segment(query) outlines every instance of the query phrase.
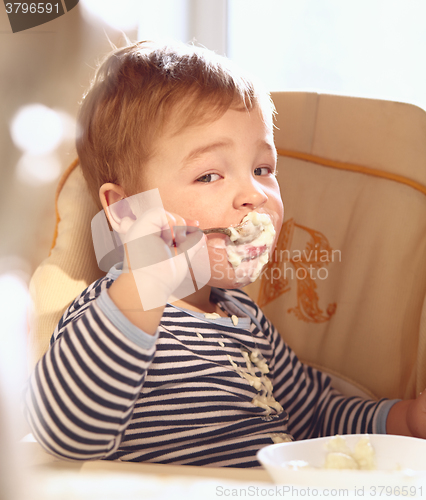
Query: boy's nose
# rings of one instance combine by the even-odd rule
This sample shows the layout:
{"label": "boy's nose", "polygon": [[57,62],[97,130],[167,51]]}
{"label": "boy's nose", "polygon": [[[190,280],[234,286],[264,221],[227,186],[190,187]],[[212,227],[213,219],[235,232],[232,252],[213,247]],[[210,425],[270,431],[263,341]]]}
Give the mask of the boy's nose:
{"label": "boy's nose", "polygon": [[234,208],[238,209],[244,207],[254,210],[258,208],[264,204],[268,199],[265,193],[260,186],[257,186],[252,183],[245,183],[240,185],[237,193],[234,200]]}

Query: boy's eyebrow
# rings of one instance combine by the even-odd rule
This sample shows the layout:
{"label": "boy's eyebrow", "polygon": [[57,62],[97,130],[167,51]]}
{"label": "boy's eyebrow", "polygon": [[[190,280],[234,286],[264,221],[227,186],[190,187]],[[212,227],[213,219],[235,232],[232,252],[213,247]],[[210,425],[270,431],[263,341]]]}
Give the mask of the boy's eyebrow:
{"label": "boy's eyebrow", "polygon": [[184,158],[182,162],[184,166],[190,163],[194,160],[203,155],[217,149],[231,146],[232,142],[231,140],[225,140],[219,141],[214,143],[199,147],[193,150]]}
{"label": "boy's eyebrow", "polygon": [[[192,151],[182,160],[183,168],[202,155],[223,147],[228,147],[232,145],[232,141],[230,140],[217,141],[218,142],[197,148]],[[273,153],[276,158],[276,154],[277,155],[275,146],[264,140],[258,140],[258,146],[269,151],[269,152]]]}

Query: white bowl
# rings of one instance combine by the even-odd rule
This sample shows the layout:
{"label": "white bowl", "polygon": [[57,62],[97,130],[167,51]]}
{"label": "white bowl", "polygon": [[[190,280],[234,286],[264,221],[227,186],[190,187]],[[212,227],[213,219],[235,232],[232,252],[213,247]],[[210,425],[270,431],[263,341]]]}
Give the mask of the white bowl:
{"label": "white bowl", "polygon": [[[323,469],[327,453],[326,444],[332,437],[317,438],[271,445],[260,450],[257,455],[259,461],[267,470],[276,484],[285,485],[309,486],[319,488],[340,488],[352,490],[362,488],[372,488],[387,487],[398,488],[407,487],[408,496],[413,496],[410,492],[410,486],[417,489],[411,489],[418,495],[426,495],[426,440],[409,437],[377,434],[368,436],[375,452],[377,470],[343,470]],[[349,447],[353,450],[355,445],[364,435],[343,435]],[[300,460],[309,463],[309,468],[299,468],[295,470],[290,462]]]}

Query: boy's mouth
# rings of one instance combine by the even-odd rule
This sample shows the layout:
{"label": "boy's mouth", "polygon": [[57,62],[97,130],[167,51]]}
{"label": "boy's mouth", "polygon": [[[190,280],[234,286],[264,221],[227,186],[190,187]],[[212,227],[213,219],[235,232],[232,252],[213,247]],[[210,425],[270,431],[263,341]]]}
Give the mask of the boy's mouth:
{"label": "boy's mouth", "polygon": [[268,214],[255,212],[250,212],[242,221],[248,220],[249,233],[255,236],[243,244],[238,245],[231,240],[226,243],[225,247],[227,254],[228,261],[234,269],[237,283],[244,284],[255,281],[264,267],[267,263],[269,259],[269,253],[272,247],[275,237],[276,231],[272,219]]}
{"label": "boy's mouth", "polygon": [[253,211],[248,213],[236,227],[230,227],[227,229],[231,232],[230,241],[236,245],[246,245],[261,238],[267,242],[270,238],[275,236],[275,229],[272,221],[269,215]]}
{"label": "boy's mouth", "polygon": [[246,252],[248,255],[241,260],[244,261],[252,260],[258,257],[267,251],[267,245],[263,245],[261,246],[256,246],[248,247],[246,248]]}
{"label": "boy's mouth", "polygon": [[[246,241],[241,242],[236,240],[242,235],[237,233],[235,238],[224,234],[216,235],[210,244],[212,247],[224,249],[226,252],[228,262],[232,267],[235,274],[235,285],[243,286],[256,280],[263,268],[269,260],[271,249],[275,239],[276,233],[272,217],[265,213],[251,212],[244,217],[242,223],[246,222],[244,238]],[[228,229],[232,229],[231,225]]]}

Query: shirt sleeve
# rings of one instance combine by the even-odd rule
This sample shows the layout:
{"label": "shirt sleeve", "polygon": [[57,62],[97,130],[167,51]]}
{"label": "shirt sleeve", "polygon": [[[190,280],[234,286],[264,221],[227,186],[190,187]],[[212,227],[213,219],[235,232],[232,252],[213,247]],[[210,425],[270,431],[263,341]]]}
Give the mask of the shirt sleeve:
{"label": "shirt sleeve", "polygon": [[50,348],[38,363],[29,380],[24,395],[24,412],[35,437],[46,450],[59,457],[77,460],[87,460],[104,458],[113,454],[118,447],[131,418],[134,406],[145,380],[146,372],[154,357],[156,336],[152,337],[135,327],[117,310],[112,310],[106,288],[111,284],[104,281],[88,288],[68,309],[55,331]]}
{"label": "shirt sleeve", "polygon": [[320,371],[300,362],[296,355],[283,340],[275,328],[270,322],[266,321],[269,332],[274,347],[273,380],[275,398],[289,414],[288,431],[296,440],[340,434],[386,433],[386,420],[390,407],[397,401],[390,401],[386,399],[376,400],[367,400],[360,397],[346,397],[332,387],[330,377]]}

